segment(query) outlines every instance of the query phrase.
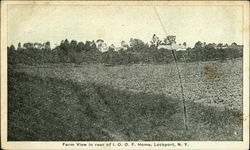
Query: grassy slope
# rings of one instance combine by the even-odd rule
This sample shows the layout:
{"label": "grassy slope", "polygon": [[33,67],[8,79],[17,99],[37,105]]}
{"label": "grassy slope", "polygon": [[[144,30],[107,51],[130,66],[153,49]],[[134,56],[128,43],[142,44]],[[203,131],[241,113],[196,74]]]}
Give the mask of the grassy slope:
{"label": "grassy slope", "polygon": [[219,110],[209,106],[206,107],[192,102],[188,102],[188,111],[189,131],[185,131],[183,127],[182,112],[182,105],[180,101],[163,95],[149,94],[141,92],[132,92],[117,90],[105,85],[84,82],[78,83],[67,80],[44,77],[37,77],[21,73],[15,73],[10,71],[8,77],[8,140],[15,140],[30,141],[41,140],[45,141],[58,140],[82,141],[86,140],[90,141],[101,140],[192,140],[242,140],[242,123],[238,116],[239,112],[226,109],[224,110]]}

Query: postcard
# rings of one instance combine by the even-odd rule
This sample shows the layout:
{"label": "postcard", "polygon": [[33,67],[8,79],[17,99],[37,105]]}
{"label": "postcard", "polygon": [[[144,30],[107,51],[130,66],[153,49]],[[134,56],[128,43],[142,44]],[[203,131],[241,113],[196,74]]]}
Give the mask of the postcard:
{"label": "postcard", "polygon": [[1,1],[1,149],[87,149],[91,150],[136,149],[146,150],[151,149],[231,149],[244,150],[249,148],[249,2],[245,1]]}

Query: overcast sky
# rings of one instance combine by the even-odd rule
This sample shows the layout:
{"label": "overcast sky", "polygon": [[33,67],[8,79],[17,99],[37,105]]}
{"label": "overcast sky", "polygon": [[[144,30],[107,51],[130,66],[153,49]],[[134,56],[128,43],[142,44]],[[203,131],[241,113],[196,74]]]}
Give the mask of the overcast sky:
{"label": "overcast sky", "polygon": [[[61,40],[67,39],[81,41],[103,39],[108,45],[113,44],[119,47],[122,40],[128,42],[130,38],[138,38],[148,43],[154,33],[162,39],[166,36],[157,17],[153,7],[147,6],[63,6],[61,5],[53,6],[15,5],[8,5],[8,45],[13,44],[16,46],[18,42],[43,42],[50,41],[53,48],[56,43],[60,44]],[[196,41],[220,43],[218,42],[229,43],[235,42],[239,44],[243,44],[242,33],[242,27],[243,23],[242,12],[242,7],[238,6],[155,6],[167,31],[167,34],[176,35],[176,39],[177,43],[181,43],[186,42],[188,46],[193,46]]]}

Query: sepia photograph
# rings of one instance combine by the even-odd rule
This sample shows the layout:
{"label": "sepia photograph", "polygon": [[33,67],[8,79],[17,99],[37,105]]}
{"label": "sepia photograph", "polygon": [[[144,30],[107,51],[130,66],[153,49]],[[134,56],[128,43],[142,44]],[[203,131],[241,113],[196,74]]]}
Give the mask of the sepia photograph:
{"label": "sepia photograph", "polygon": [[[219,149],[224,147],[242,149],[248,149],[249,123],[249,64],[249,2],[180,2],[165,2],[139,1],[135,2],[101,1],[97,2],[63,1],[25,1],[21,2],[13,1],[3,1],[1,7],[1,140],[3,148],[8,149],[28,148],[40,143],[55,142],[58,147],[64,149],[77,149],[82,148],[95,149],[118,148],[122,149],[129,148],[158,149],[168,148],[177,149],[196,149],[196,146],[192,147],[192,143],[205,142],[215,142],[220,144]],[[50,148],[46,144],[39,148]],[[20,143],[19,147],[10,145]],[[21,142],[34,144],[23,144]]]}

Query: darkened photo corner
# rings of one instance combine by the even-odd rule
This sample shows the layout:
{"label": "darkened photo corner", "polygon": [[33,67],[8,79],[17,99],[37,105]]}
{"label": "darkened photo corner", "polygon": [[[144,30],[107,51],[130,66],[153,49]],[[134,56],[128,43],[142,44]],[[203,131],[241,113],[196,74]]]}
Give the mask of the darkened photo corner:
{"label": "darkened photo corner", "polygon": [[243,51],[244,50],[242,29],[244,20],[241,6],[139,6],[121,6],[47,5],[30,5],[8,5],[7,22],[8,37],[7,58],[8,117],[7,140],[12,141],[243,141]]}

